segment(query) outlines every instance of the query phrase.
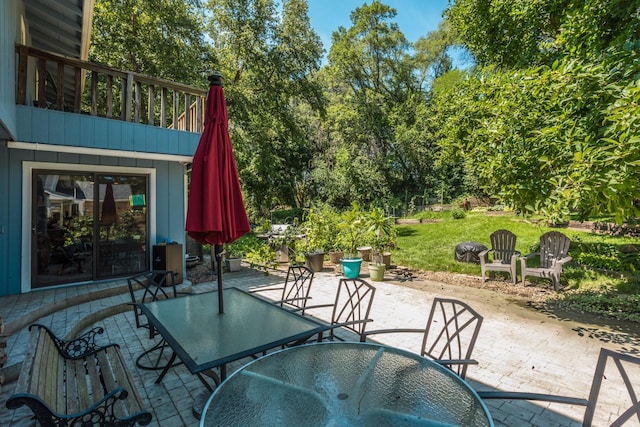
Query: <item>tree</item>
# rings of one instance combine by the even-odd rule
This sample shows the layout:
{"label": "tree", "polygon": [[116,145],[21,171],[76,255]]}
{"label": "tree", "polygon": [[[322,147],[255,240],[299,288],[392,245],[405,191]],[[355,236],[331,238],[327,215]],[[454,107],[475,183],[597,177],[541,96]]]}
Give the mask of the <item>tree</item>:
{"label": "tree", "polygon": [[206,85],[206,77],[202,74],[209,59],[209,53],[201,29],[203,25],[204,17],[201,0],[96,0],[94,11],[90,57],[91,61],[160,78],[198,86]]}
{"label": "tree", "polygon": [[282,3],[282,12],[278,13],[274,0],[210,0],[208,4],[212,12],[209,31],[217,59],[216,65],[225,77],[225,89],[229,110],[231,138],[235,148],[240,177],[248,202],[254,210],[265,213],[275,205],[297,206],[304,195],[309,176],[308,167],[314,155],[314,147],[311,141],[309,119],[314,111],[323,111],[324,101],[321,91],[312,75],[319,69],[322,50],[320,39],[310,27],[306,0],[287,0]]}

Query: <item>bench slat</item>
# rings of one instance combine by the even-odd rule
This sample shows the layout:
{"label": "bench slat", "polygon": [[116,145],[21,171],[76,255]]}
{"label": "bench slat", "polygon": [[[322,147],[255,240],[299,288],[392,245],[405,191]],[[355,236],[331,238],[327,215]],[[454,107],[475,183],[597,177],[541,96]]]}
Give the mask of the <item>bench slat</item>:
{"label": "bench slat", "polygon": [[114,364],[119,384],[129,392],[128,397],[126,401],[129,412],[130,415],[141,411],[145,408],[143,402],[131,374],[126,367],[126,363],[120,349],[116,347],[112,351],[116,354],[112,357],[118,362]]}
{"label": "bench slat", "polygon": [[[55,403],[54,410],[60,413],[67,413],[66,397],[68,392],[68,385],[65,380],[66,375],[57,375],[57,395]],[[62,357],[58,357],[58,372],[62,374],[66,371],[65,361]]]}
{"label": "bench slat", "polygon": [[101,372],[102,366],[99,366],[99,355],[103,353],[101,352],[91,355],[86,358],[87,362],[87,366],[89,374],[87,380],[91,389],[91,396],[87,396],[90,400],[90,405],[96,402],[114,388],[111,385],[107,383],[103,385],[101,381]]}
{"label": "bench slat", "polygon": [[50,336],[43,330],[42,330],[41,334],[43,338],[43,363],[39,368],[44,371],[42,375],[36,372],[36,378],[44,378],[44,381],[40,381],[40,392],[39,394],[42,398],[50,407],[55,408],[57,389],[56,391],[57,381],[59,355],[54,343]]}
{"label": "bench slat", "polygon": [[66,387],[66,414],[76,414],[83,410],[84,404],[85,403],[80,401],[82,395],[86,393],[86,386],[84,383],[84,366],[80,366],[79,362],[68,360],[66,366],[66,379],[65,383]]}
{"label": "bench slat", "polygon": [[124,417],[141,410],[136,401],[136,397],[125,373],[124,369],[124,365],[121,365],[122,360],[118,357],[119,350],[114,346],[106,349],[97,356],[103,369],[103,378],[108,388],[113,389],[117,387],[121,387],[128,391],[128,397],[123,401],[119,401],[114,408],[115,413],[120,417]]}

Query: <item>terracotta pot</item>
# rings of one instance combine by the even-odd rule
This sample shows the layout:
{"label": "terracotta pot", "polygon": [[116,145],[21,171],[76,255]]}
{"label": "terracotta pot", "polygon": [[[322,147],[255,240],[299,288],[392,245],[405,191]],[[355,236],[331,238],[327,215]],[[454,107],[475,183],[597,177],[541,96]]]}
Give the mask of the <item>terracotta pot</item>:
{"label": "terracotta pot", "polygon": [[316,253],[305,253],[304,255],[306,260],[306,264],[311,270],[315,272],[319,272],[323,270],[324,256],[324,252],[318,252]]}
{"label": "terracotta pot", "polygon": [[367,262],[371,261],[371,254],[372,248],[369,246],[365,246],[361,247],[358,247],[357,250],[359,254],[363,261]]}
{"label": "terracotta pot", "polygon": [[344,251],[330,251],[329,254],[331,263],[335,264],[339,264],[344,255]]}

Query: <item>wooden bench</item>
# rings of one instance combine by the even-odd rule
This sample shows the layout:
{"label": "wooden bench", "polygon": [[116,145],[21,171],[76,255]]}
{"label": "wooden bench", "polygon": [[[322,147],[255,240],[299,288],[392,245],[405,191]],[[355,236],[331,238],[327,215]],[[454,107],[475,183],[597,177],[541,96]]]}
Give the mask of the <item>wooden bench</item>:
{"label": "wooden bench", "polygon": [[29,327],[31,338],[14,394],[7,400],[6,407],[10,409],[16,409],[24,405],[30,408],[41,426],[93,425],[108,426],[148,425],[153,417],[150,412],[143,410],[142,402],[117,344],[98,346],[94,343],[96,335],[105,332],[102,328],[95,328],[73,340],[62,340],[46,327],[35,323]]}

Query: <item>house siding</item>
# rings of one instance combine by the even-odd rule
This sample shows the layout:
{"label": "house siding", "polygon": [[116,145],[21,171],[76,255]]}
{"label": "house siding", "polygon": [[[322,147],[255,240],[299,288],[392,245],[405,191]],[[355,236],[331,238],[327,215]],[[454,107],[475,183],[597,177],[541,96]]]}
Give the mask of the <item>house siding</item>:
{"label": "house siding", "polygon": [[95,170],[99,167],[155,169],[155,233],[150,233],[148,242],[152,245],[167,238],[182,244],[184,249],[185,237],[184,225],[186,211],[184,182],[185,168],[181,163],[168,161],[124,158],[16,149],[8,149],[3,145],[0,149],[0,162],[7,167],[0,168],[0,182],[10,182],[11,186],[0,186],[0,194],[3,206],[1,210],[6,213],[7,220],[0,230],[0,296],[20,293],[30,287],[29,278],[23,274],[25,268],[29,268],[31,259],[22,252],[25,227],[30,227],[29,212],[23,212],[24,187],[29,184],[23,181],[24,162],[38,162],[49,167],[53,164],[63,169],[69,165],[81,165],[82,169],[89,171]]}
{"label": "house siding", "polygon": [[[134,173],[149,173],[153,178],[150,182],[150,204],[154,207],[150,214],[149,243],[153,245],[167,238],[186,245],[184,229],[186,210],[185,162],[189,161],[198,146],[200,134],[157,127],[94,116],[33,107],[32,105],[16,105],[16,42],[29,45],[29,34],[21,31],[19,25],[23,12],[22,1],[0,0],[0,296],[16,294],[30,290],[31,201],[30,168],[62,169],[80,169],[86,171],[101,171],[122,170]],[[27,100],[34,95],[27,86]]]}
{"label": "house siding", "polygon": [[199,142],[200,134],[190,132],[174,130],[104,118],[70,113],[19,105],[16,107],[18,127],[16,141],[43,144],[52,144],[79,147],[84,147],[135,152],[157,153],[171,155],[192,156]]}
{"label": "house siding", "polygon": [[16,1],[0,1],[0,112],[0,142],[4,139],[10,139],[16,133],[15,102],[15,45],[17,17],[17,8],[18,6]]}

